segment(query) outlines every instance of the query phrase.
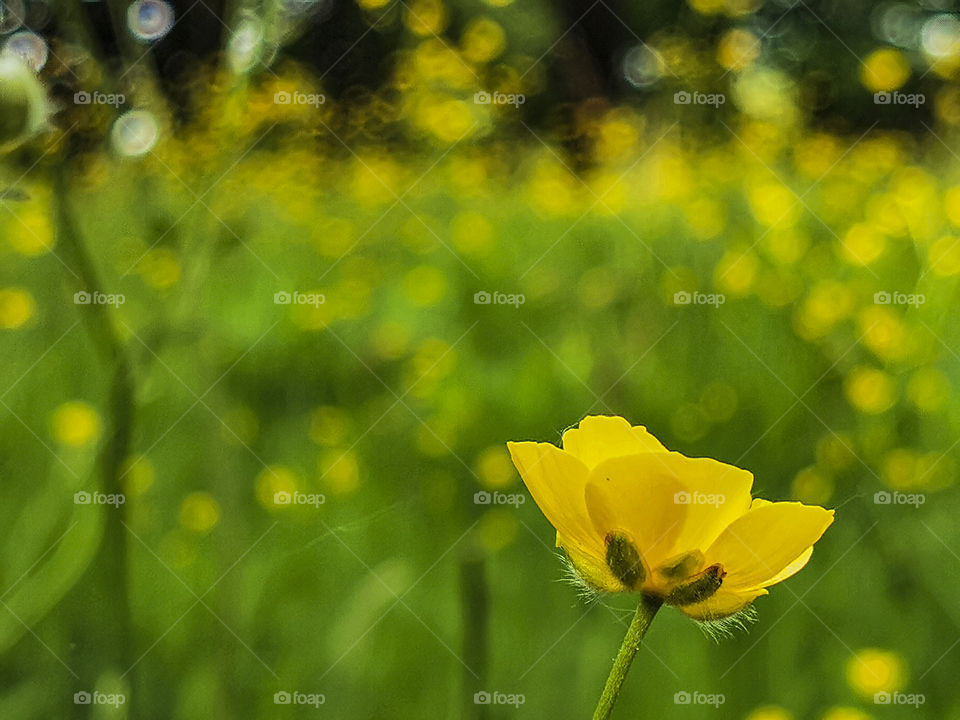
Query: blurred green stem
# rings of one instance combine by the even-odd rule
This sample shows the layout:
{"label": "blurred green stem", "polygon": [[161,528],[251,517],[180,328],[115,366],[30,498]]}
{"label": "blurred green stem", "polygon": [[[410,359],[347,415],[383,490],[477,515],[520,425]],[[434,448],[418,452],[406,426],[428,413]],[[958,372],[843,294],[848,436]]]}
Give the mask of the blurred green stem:
{"label": "blurred green stem", "polygon": [[[134,391],[131,364],[113,323],[108,306],[94,303],[83,307],[82,316],[111,376],[109,382],[108,431],[99,459],[105,494],[122,494],[121,480],[129,451],[134,411]],[[101,548],[92,570],[94,581],[88,588],[101,605],[95,612],[101,613],[106,607],[119,609],[110,624],[111,636],[95,645],[110,654],[112,660],[125,669],[130,661],[128,653],[132,625],[129,615],[127,572],[127,534],[124,526],[125,504],[107,512]],[[61,161],[56,169],[54,206],[58,235],[81,284],[80,289],[92,293],[103,289],[89,253],[82,239],[69,204],[70,190],[68,162]]]}
{"label": "blurred green stem", "polygon": [[639,603],[631,623],[616,658],[593,716],[593,720],[608,720],[610,716],[631,664],[641,645],[642,640],[649,628],[654,616],[659,609],[662,603],[660,599],[644,595]]}
{"label": "blurred green stem", "polygon": [[[486,672],[488,659],[488,628],[489,608],[488,593],[485,570],[486,562],[483,552],[480,548],[472,547],[461,560],[460,565],[463,634],[464,688],[476,687],[481,690],[485,689]],[[473,703],[473,691],[464,692],[464,700],[466,707],[463,717],[481,720],[487,717],[487,705]]]}

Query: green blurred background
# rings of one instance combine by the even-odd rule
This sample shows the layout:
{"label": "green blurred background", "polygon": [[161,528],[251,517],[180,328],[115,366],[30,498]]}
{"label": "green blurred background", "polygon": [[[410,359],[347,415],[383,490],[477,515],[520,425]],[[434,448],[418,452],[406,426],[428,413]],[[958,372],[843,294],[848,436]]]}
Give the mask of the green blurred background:
{"label": "green blurred background", "polygon": [[[0,484],[0,718],[589,718],[635,603],[629,596],[586,603],[565,583],[551,528],[522,487],[504,447],[507,440],[553,441],[588,413],[620,414],[687,455],[715,457],[753,471],[757,496],[833,506],[838,515],[804,571],[757,602],[758,623],[717,643],[672,609],[658,615],[619,701],[615,717],[859,720],[866,718],[960,718],[960,533],[956,487],[960,368],[957,279],[960,274],[960,27],[952,2],[887,4],[709,0],[669,3],[536,3],[523,0],[285,2],[2,4],[3,52],[33,61],[50,103],[48,125],[4,155],[0,167]],[[477,502],[482,490],[517,495],[514,505]],[[2,76],[0,100],[11,114],[11,78]]]}

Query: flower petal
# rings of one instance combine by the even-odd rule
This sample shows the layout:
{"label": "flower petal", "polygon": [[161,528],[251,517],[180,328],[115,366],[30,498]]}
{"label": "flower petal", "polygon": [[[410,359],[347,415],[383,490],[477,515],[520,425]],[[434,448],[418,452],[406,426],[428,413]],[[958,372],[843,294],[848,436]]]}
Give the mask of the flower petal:
{"label": "flower petal", "polygon": [[[674,452],[636,454],[604,461],[591,474],[587,486],[587,510],[599,535],[618,530],[626,532],[633,540],[649,568],[655,571],[662,563],[695,553],[701,556],[727,527],[750,508],[753,477],[750,472],[707,458],[690,458]],[[701,563],[690,570],[693,574],[707,565]]]}
{"label": "flower petal", "polygon": [[727,527],[751,508],[751,491],[754,478],[751,472],[708,458],[688,458],[678,452],[652,455],[656,463],[660,464],[664,470],[678,478],[687,488],[686,495],[674,500],[679,504],[686,504],[686,519],[681,532],[674,540],[677,551],[685,553],[698,550],[704,553]]}
{"label": "flower petal", "polygon": [[666,448],[642,426],[632,426],[625,418],[614,416],[587,416],[580,422],[578,427],[566,431],[562,437],[563,449],[577,457],[591,469],[604,460],[610,458],[641,453],[667,452]]}
{"label": "flower petal", "polygon": [[565,546],[596,557],[601,563],[605,556],[605,548],[602,537],[597,535],[590,522],[584,502],[584,493],[589,471],[578,459],[549,443],[525,442],[508,442],[507,446],[514,463],[531,495],[547,519],[558,532],[558,547],[561,535],[565,541]]}
{"label": "flower petal", "polygon": [[768,587],[787,579],[798,572],[806,565],[813,553],[813,545],[797,558],[789,564],[774,577],[762,583],[762,587]]}
{"label": "flower petal", "polygon": [[720,563],[726,572],[724,588],[730,590],[740,590],[763,587],[774,582],[794,563],[799,561],[808,549],[817,541],[832,522],[834,513],[818,506],[809,506],[794,501],[758,505],[744,514],[723,531],[705,554],[707,564]]}
{"label": "flower petal", "polygon": [[767,594],[767,590],[761,589],[750,591],[732,591],[721,588],[711,597],[699,603],[677,607],[682,612],[695,620],[718,620],[728,617],[745,608],[758,597]]}
{"label": "flower petal", "polygon": [[676,495],[687,490],[686,486],[658,460],[656,452],[609,459],[601,463],[591,472],[585,493],[586,508],[596,534],[603,539],[611,532],[622,532],[632,541],[648,568],[655,568],[664,560],[677,554],[674,548],[674,540],[683,530],[687,507],[673,501]]}

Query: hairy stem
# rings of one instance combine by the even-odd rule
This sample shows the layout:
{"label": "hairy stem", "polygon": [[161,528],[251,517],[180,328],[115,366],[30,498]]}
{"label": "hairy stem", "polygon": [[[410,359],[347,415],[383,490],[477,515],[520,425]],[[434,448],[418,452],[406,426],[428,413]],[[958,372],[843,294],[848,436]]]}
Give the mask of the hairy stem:
{"label": "hairy stem", "polygon": [[631,664],[641,645],[642,640],[649,628],[654,616],[663,602],[658,598],[644,595],[639,603],[631,623],[616,657],[613,667],[607,679],[604,689],[593,716],[593,720],[606,720],[610,717],[615,703],[620,692]]}

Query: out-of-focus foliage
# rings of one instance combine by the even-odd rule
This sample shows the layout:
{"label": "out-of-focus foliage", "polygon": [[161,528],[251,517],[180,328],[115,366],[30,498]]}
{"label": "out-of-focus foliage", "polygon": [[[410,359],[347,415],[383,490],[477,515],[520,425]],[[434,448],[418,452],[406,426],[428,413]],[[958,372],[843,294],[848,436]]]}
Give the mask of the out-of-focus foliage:
{"label": "out-of-focus foliage", "polygon": [[[4,158],[0,191],[1,413],[0,716],[13,718],[588,717],[628,618],[630,599],[582,605],[564,584],[549,525],[525,495],[503,445],[509,439],[551,440],[588,413],[616,413],[647,426],[671,448],[734,463],[754,471],[758,495],[837,507],[837,518],[804,571],[758,602],[759,624],[717,645],[674,612],[659,615],[617,708],[622,716],[713,718],[960,718],[955,682],[960,566],[956,492],[960,338],[955,309],[960,262],[960,177],[953,126],[959,121],[954,16],[908,4],[850,6],[839,19],[819,5],[724,3],[571,6],[365,1],[328,7],[301,3],[217,6],[220,54],[203,57],[208,8],[175,6],[176,24],[152,46],[125,29],[126,3],[51,13],[36,32],[49,32],[50,57],[38,76],[54,98],[49,129]],[[629,36],[605,57],[575,22],[595,28],[606,11]],[[75,705],[75,692],[124,695],[121,707]],[[324,696],[322,706],[280,707],[276,692]],[[474,704],[476,692],[523,696],[522,706]],[[317,50],[328,26],[346,70]],[[151,9],[133,24],[141,37],[166,22]],[[724,696],[720,708],[696,702],[697,694]]]}

